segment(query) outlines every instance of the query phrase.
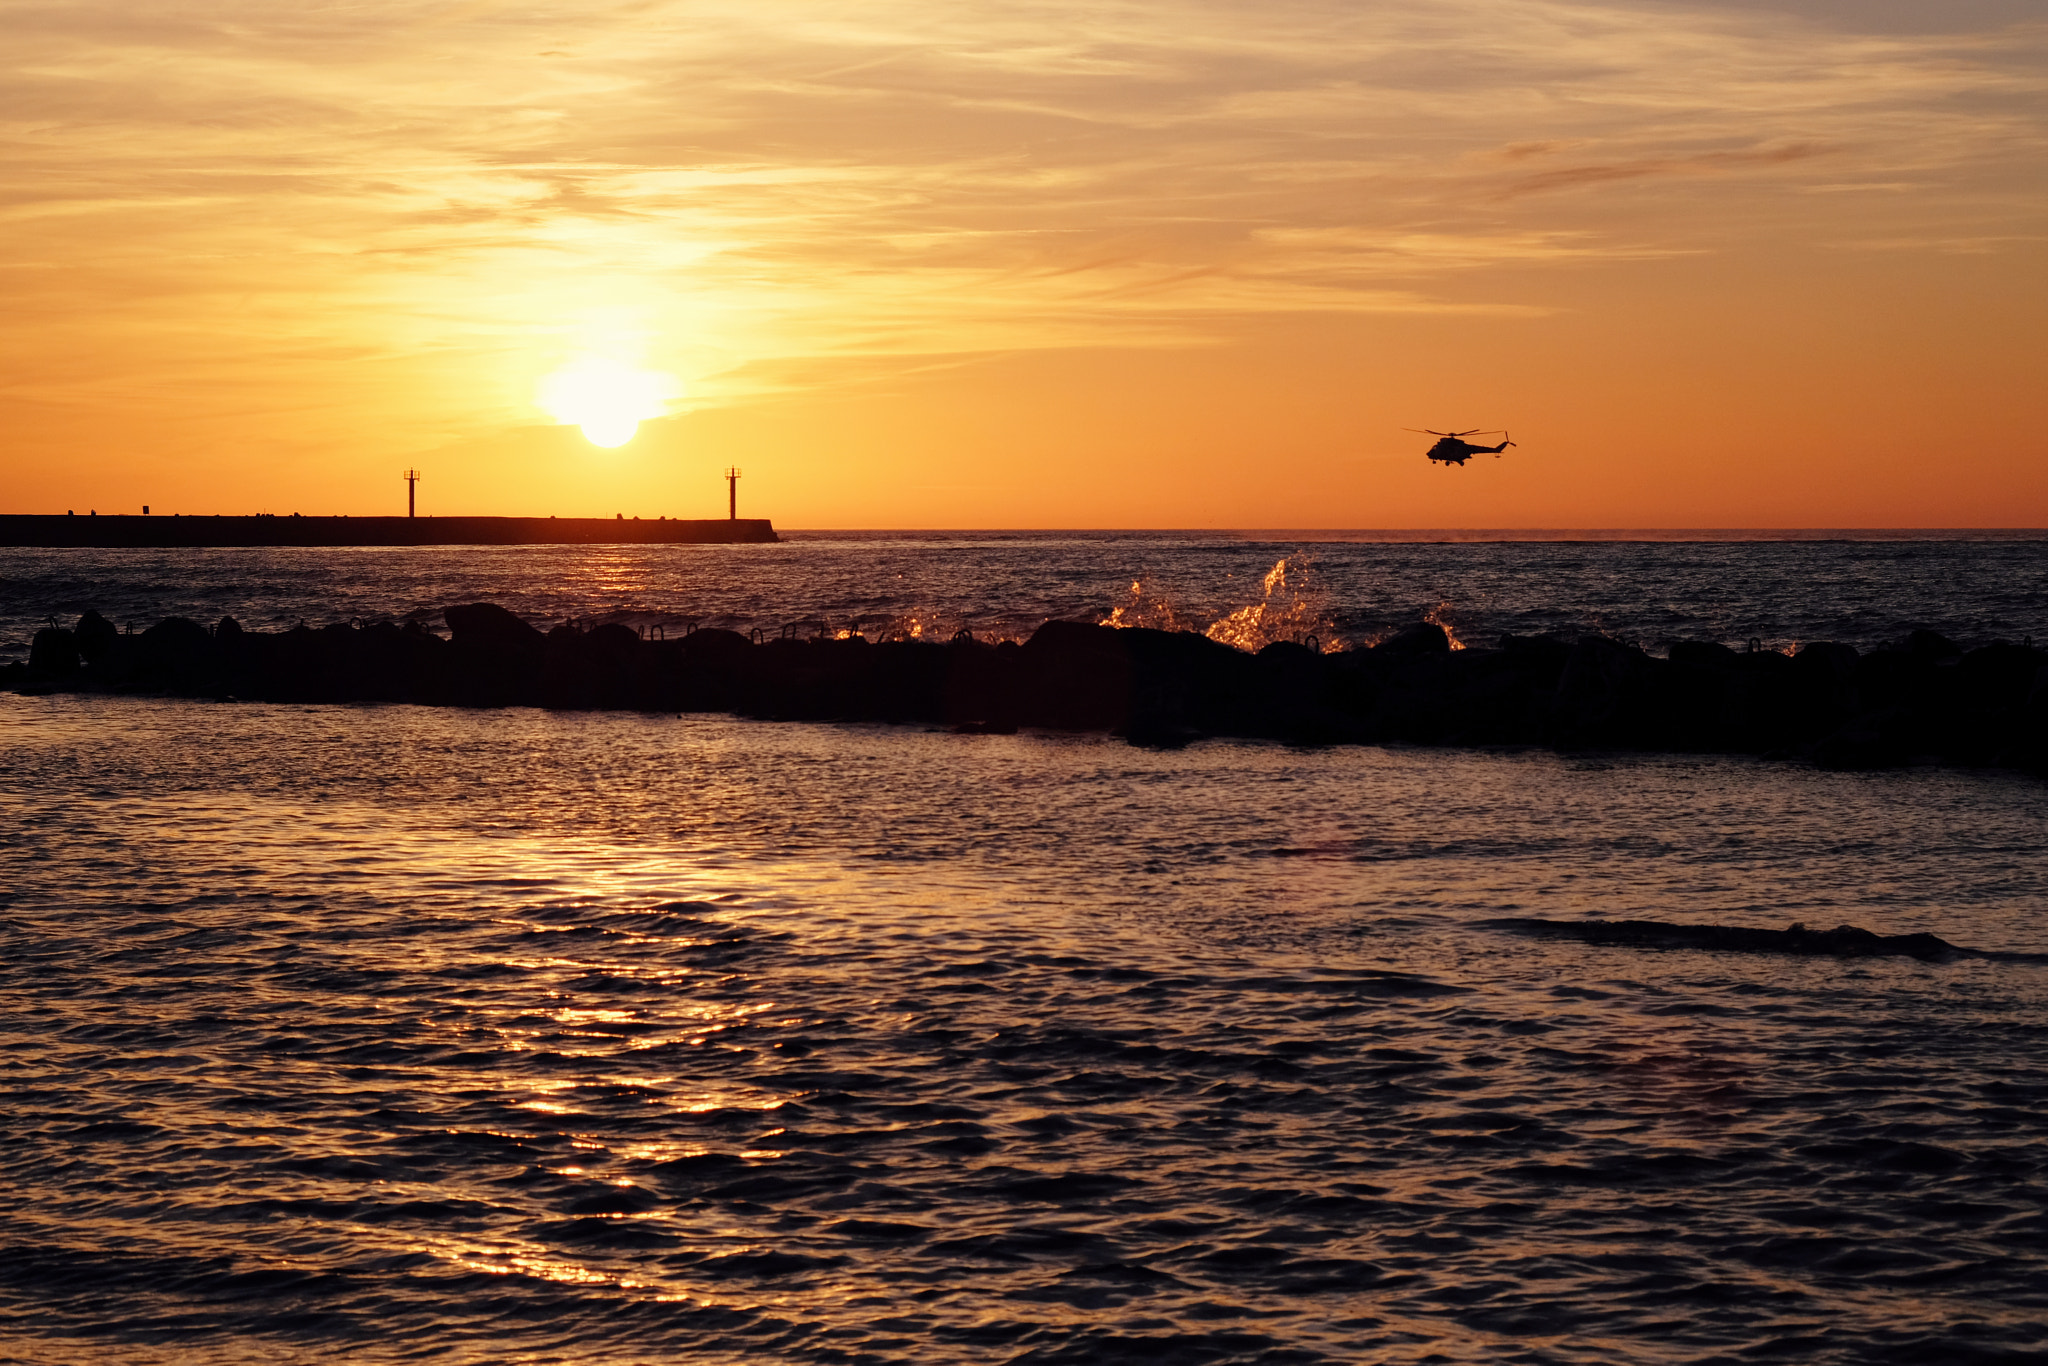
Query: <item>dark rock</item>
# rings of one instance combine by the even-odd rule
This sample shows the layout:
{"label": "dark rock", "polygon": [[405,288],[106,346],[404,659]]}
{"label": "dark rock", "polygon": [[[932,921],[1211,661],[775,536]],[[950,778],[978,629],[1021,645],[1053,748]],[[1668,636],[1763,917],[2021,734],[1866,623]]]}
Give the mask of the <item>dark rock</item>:
{"label": "dark rock", "polygon": [[212,638],[203,625],[185,618],[172,617],[153,625],[136,638],[131,674],[120,681],[123,686],[144,691],[192,694],[210,692],[218,688],[222,672]]}
{"label": "dark rock", "polygon": [[1796,701],[1799,728],[1806,734],[1826,733],[1844,722],[1856,712],[1858,702],[1856,688],[1858,653],[1853,647],[1833,642],[1811,642],[1802,646],[1793,657]]}
{"label": "dark rock", "polygon": [[1902,711],[1896,710],[1867,715],[1822,738],[1812,749],[1813,762],[1820,768],[1841,771],[1868,771],[1902,766],[1910,756],[1910,717]]}
{"label": "dark rock", "polygon": [[644,644],[636,632],[622,624],[608,623],[584,632],[564,624],[547,634],[539,682],[541,704],[553,708],[576,709],[629,709],[649,705],[653,696]]}
{"label": "dark rock", "polygon": [[32,640],[25,673],[40,679],[63,679],[77,673],[81,666],[76,635],[70,629],[47,627],[36,632]]}
{"label": "dark rock", "polygon": [[75,629],[76,646],[86,668],[104,668],[111,664],[121,636],[116,628],[96,611],[89,610],[80,619]]}
{"label": "dark rock", "polygon": [[1149,716],[1142,716],[1133,720],[1123,732],[1128,743],[1134,747],[1167,750],[1184,748],[1190,743],[1203,737],[1202,732]]}
{"label": "dark rock", "polygon": [[678,640],[654,642],[648,646],[648,665],[657,707],[677,711],[736,711],[742,700],[741,688],[748,670],[752,646],[746,637],[730,630],[704,629],[692,632]]}
{"label": "dark rock", "polygon": [[529,654],[537,658],[545,646],[545,638],[542,633],[505,608],[492,603],[476,603],[447,607],[442,614],[458,647],[474,647]]}
{"label": "dark rock", "polygon": [[1971,954],[1929,933],[1887,936],[1845,924],[1829,931],[1812,931],[1797,922],[1784,930],[1673,923],[1643,920],[1567,922],[1537,919],[1511,918],[1480,922],[1485,927],[1502,929],[1539,938],[1567,939],[1597,945],[1845,957],[1901,956],[1942,963]]}
{"label": "dark rock", "polygon": [[2037,670],[2026,697],[2015,714],[2009,753],[2011,763],[2032,772],[2048,775],[2048,665]]}
{"label": "dark rock", "polygon": [[1390,657],[1411,656],[1437,656],[1452,653],[1448,635],[1439,624],[1424,621],[1404,628],[1373,646],[1373,651]]}
{"label": "dark rock", "polygon": [[1122,632],[1114,628],[1079,622],[1051,621],[1044,623],[1022,647],[1020,659],[1019,719],[1023,724],[1075,730],[1124,728],[1130,717],[1134,671]]}
{"label": "dark rock", "polygon": [[1939,633],[1925,629],[1916,629],[1909,634],[1905,646],[1906,653],[1931,659],[1941,659],[1962,655],[1961,647]]}
{"label": "dark rock", "polygon": [[1732,673],[1738,666],[1741,658],[1733,649],[1715,642],[1679,641],[1671,645],[1668,652],[1669,662],[1678,668],[1720,674]]}
{"label": "dark rock", "polygon": [[1552,712],[1552,735],[1559,744],[1661,748],[1671,730],[1668,696],[1669,663],[1650,658],[1637,647],[1601,636],[1586,636],[1573,646],[1557,685]]}
{"label": "dark rock", "polygon": [[[1339,671],[1334,657],[1293,641],[1276,641],[1260,649],[1248,671],[1235,651],[1210,661],[1211,693],[1201,714],[1211,730],[1262,734],[1297,744],[1331,744],[1367,739],[1360,721],[1340,706]],[[1259,725],[1246,724],[1255,716]]]}
{"label": "dark rock", "polygon": [[1007,641],[1008,649],[962,634],[947,644],[942,704],[943,718],[962,733],[1016,733],[1017,698],[1011,680],[1019,647]]}
{"label": "dark rock", "polygon": [[450,702],[476,706],[537,705],[542,700],[542,672],[548,651],[547,637],[509,611],[495,604],[478,603],[448,607],[444,612],[454,647],[436,682]]}
{"label": "dark rock", "polygon": [[1503,652],[1521,655],[1543,657],[1549,659],[1560,673],[1574,642],[1555,635],[1545,634],[1526,636],[1505,633],[1500,639],[1499,647]]}
{"label": "dark rock", "polygon": [[868,675],[874,667],[873,647],[859,637],[844,639],[776,640],[750,650],[747,674],[741,684],[740,714],[779,720],[837,721],[865,718],[863,704],[871,697]]}
{"label": "dark rock", "polygon": [[[1544,735],[1568,651],[1467,649],[1450,655],[1435,678],[1439,690],[1441,727],[1432,738],[1444,743],[1497,745],[1531,743]],[[1404,738],[1420,740],[1430,737],[1412,733]]]}

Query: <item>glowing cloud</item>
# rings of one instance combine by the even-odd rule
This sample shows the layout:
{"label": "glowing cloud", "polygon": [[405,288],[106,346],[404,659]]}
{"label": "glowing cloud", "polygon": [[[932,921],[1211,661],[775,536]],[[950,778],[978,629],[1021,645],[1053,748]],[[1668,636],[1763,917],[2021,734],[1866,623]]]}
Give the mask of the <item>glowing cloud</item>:
{"label": "glowing cloud", "polygon": [[578,425],[591,444],[607,448],[622,446],[633,438],[641,421],[665,414],[665,400],[674,394],[674,380],[668,375],[640,369],[609,357],[584,355],[564,365],[543,379],[538,405],[560,423]]}

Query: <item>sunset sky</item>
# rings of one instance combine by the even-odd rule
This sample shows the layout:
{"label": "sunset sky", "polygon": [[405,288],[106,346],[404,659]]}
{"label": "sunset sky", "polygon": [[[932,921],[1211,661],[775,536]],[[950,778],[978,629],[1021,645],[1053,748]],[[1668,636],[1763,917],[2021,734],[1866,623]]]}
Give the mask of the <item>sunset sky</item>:
{"label": "sunset sky", "polygon": [[[2048,25],[2039,0],[1403,0],[1087,0],[645,0],[628,4],[0,1],[0,305],[1,511],[402,513],[404,468],[420,467],[423,513],[723,516],[725,465],[743,467],[742,510],[789,527],[1655,527],[2048,526]],[[1508,428],[1519,448],[1446,470],[1405,427]],[[647,419],[614,449],[557,420],[579,392]]]}

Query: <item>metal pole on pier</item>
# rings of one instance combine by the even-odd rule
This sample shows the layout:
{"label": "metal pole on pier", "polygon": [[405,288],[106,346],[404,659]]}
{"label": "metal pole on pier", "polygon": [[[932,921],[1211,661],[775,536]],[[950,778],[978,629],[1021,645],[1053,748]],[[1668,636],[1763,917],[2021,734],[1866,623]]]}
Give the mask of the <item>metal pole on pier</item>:
{"label": "metal pole on pier", "polygon": [[403,476],[408,483],[408,518],[415,517],[415,501],[416,483],[422,477],[417,470],[408,469]]}
{"label": "metal pole on pier", "polygon": [[737,520],[736,501],[736,489],[737,481],[741,475],[740,469],[736,467],[729,467],[724,476],[728,481],[729,504],[729,520]]}

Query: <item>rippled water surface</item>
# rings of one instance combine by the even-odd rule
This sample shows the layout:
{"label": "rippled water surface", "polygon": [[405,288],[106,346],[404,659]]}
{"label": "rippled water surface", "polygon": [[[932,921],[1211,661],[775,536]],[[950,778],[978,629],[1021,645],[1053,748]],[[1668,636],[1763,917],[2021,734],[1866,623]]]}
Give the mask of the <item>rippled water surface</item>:
{"label": "rippled water surface", "polygon": [[[0,549],[0,660],[25,657],[31,633],[51,618],[66,624],[89,607],[136,631],[174,614],[209,623],[230,614],[254,630],[410,615],[438,628],[443,606],[479,600],[498,602],[546,628],[565,619],[607,617],[641,625],[860,630],[871,636],[899,630],[942,638],[961,628],[1022,638],[1047,618],[1100,619],[1122,608],[1132,622],[1199,629],[1277,598],[1306,609],[1325,645],[1367,643],[1429,614],[1472,643],[1490,645],[1503,633],[1598,631],[1651,644],[1670,638],[1758,640],[1775,649],[1826,638],[1868,648],[1927,626],[1972,646],[1996,638],[2048,637],[2048,538],[1810,541],[1409,543],[1125,533],[1038,535],[804,534],[776,546],[573,546],[89,551]],[[1283,560],[1291,572],[1276,587],[1267,578]]]}
{"label": "rippled water surface", "polygon": [[[288,706],[0,693],[1,1362],[823,1363],[2032,1362],[2048,1358],[2048,964],[2048,803],[2038,778],[1928,768],[1852,775],[1742,759],[1202,743],[1158,753],[1099,736],[980,736],[654,715]],[[1113,537],[824,539],[771,546],[201,553],[0,551],[0,648],[87,606],[135,627],[173,613],[271,628],[499,600],[544,624],[571,617],[1025,632],[1047,615],[1221,621],[1274,593],[1352,642],[1433,611],[1477,644],[1510,629],[1875,643],[1927,625],[1967,643],[2048,633],[2048,546],[2040,542],[1438,546]],[[1517,939],[1483,922],[1513,915],[1923,931],[2003,957],[1840,962]]]}
{"label": "rippled water surface", "polygon": [[1821,961],[1526,942],[1477,923],[1497,915],[1859,924],[2001,951],[2047,953],[2043,802],[2037,781],[1980,773],[1831,774],[1748,761],[1204,744],[1161,754],[1099,737],[988,737],[681,717],[2,697],[0,998],[9,1139],[0,1152],[0,1357],[23,1361],[881,1362],[2030,1361],[2048,1351],[2048,1219],[2043,1216],[2048,969],[2018,961]]}

